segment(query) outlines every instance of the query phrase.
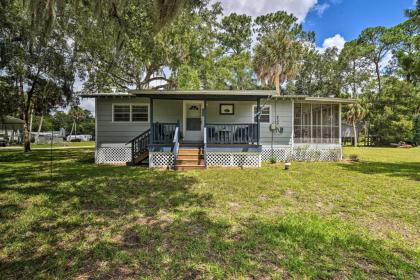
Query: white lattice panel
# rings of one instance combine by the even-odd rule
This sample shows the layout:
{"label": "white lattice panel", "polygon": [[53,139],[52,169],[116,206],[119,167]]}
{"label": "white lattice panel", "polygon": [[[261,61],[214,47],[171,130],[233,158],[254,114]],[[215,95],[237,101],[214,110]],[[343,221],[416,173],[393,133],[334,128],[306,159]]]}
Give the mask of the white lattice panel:
{"label": "white lattice panel", "polygon": [[129,147],[120,147],[117,146],[113,147],[99,147],[96,149],[96,153],[95,162],[98,164],[124,164],[130,161],[131,161],[131,148]]}
{"label": "white lattice panel", "polygon": [[149,153],[149,166],[152,167],[162,167],[169,168],[173,167],[174,161],[173,153],[169,152],[153,152]]}
{"label": "white lattice panel", "polygon": [[272,156],[278,161],[284,161],[289,158],[291,157],[291,150],[292,152],[291,146],[273,146],[273,149],[271,149],[271,146],[266,146],[268,147],[263,147],[261,153],[261,157],[263,161],[269,161]]}
{"label": "white lattice panel", "polygon": [[284,161],[288,159],[300,161],[334,161],[341,160],[342,156],[341,146],[328,145],[322,146],[299,145],[294,147],[293,149],[289,146],[276,146],[272,148],[268,146],[262,148],[261,156],[263,161],[269,161],[272,155],[276,158],[277,161]]}
{"label": "white lattice panel", "polygon": [[319,147],[303,146],[299,146],[294,148],[293,153],[293,159],[299,161],[334,161],[341,160],[342,155],[341,148],[339,147],[333,147],[327,148]]}
{"label": "white lattice panel", "polygon": [[207,165],[210,166],[238,167],[259,167],[261,162],[261,155],[258,153],[223,153],[211,152],[207,154]]}

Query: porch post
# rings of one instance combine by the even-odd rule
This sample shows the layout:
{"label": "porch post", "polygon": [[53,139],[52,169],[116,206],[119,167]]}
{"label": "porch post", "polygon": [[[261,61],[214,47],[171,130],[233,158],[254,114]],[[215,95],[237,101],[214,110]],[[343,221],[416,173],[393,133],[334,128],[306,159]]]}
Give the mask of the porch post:
{"label": "porch post", "polygon": [[294,144],[294,101],[292,98],[292,108],[291,112],[292,111],[291,115],[292,125],[291,140],[291,144],[292,150],[293,152]]}
{"label": "porch post", "polygon": [[150,133],[151,131],[150,136],[150,141],[149,139],[150,144],[153,144],[153,137],[154,133],[153,128],[153,120],[154,110],[153,112],[154,104],[154,99],[152,98],[150,98]]}
{"label": "porch post", "polygon": [[204,127],[206,126],[207,122],[208,115],[207,112],[207,104],[208,106],[207,101],[205,98],[204,103]]}
{"label": "porch post", "polygon": [[258,98],[257,101],[257,145],[261,144],[260,143],[260,115],[261,111],[260,104],[260,98]]}
{"label": "porch post", "polygon": [[342,115],[341,114],[342,106],[340,102],[339,107],[339,117],[338,115],[339,121],[339,137],[340,153],[340,160],[344,159],[343,158],[343,154],[342,149],[343,149],[342,144],[342,135],[341,128],[342,130],[341,125],[342,127],[341,119]]}
{"label": "porch post", "polygon": [[341,132],[342,134],[341,129],[342,124],[341,119],[341,114],[342,106],[340,102],[339,107],[339,117],[338,115],[339,121],[339,143],[341,147],[342,143],[342,137]]}

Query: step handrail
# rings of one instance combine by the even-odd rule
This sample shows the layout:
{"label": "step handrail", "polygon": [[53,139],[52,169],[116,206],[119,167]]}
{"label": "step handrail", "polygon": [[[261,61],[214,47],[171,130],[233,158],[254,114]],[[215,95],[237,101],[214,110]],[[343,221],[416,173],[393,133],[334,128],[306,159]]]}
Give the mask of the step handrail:
{"label": "step handrail", "polygon": [[179,148],[179,132],[180,126],[178,122],[177,125],[175,129],[173,141],[173,150],[174,166],[175,168],[177,157],[177,156]]}
{"label": "step handrail", "polygon": [[206,169],[207,167],[207,127],[204,127],[203,136],[203,147],[204,159],[204,163]]}
{"label": "step handrail", "polygon": [[135,156],[140,153],[147,151],[149,146],[150,139],[151,129],[147,129],[147,130],[132,139],[126,143],[126,145],[130,143],[131,143],[131,162],[133,165],[135,158]]}

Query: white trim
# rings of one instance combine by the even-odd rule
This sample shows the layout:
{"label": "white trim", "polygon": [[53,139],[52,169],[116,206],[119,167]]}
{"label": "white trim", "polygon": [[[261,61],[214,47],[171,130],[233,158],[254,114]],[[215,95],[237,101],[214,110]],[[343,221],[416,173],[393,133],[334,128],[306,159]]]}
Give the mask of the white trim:
{"label": "white trim", "polygon": [[98,156],[97,158],[98,152],[97,154],[98,146],[98,138],[99,140],[98,133],[98,113],[97,98],[95,98],[95,163],[99,163],[97,162]]}
{"label": "white trim", "polygon": [[[148,124],[150,121],[150,103],[146,103],[142,102],[144,103],[112,103],[112,112],[111,110],[112,118],[112,123],[121,124],[132,124],[130,123],[139,124]],[[126,105],[130,106],[129,121],[115,121],[114,118],[114,106],[117,105]],[[147,121],[132,121],[132,106],[147,106]]]}
{"label": "white trim", "polygon": [[[272,108],[271,104],[267,104],[264,106],[260,106],[262,111],[263,107],[264,108],[268,107],[269,109],[269,120],[268,124],[270,124],[272,121]],[[255,121],[255,115],[254,110],[255,112],[254,108],[258,106],[256,105],[252,105],[251,108],[252,112],[251,113],[252,120],[251,123],[258,123],[256,122]],[[268,122],[261,122],[261,119],[260,122],[261,124],[266,123]]]}
{"label": "white trim", "polygon": [[292,126],[291,137],[291,145],[293,150],[294,144],[294,128],[295,130],[294,125],[294,102],[293,98],[291,103],[292,105],[291,115],[292,113],[292,120],[291,118],[292,123],[291,128]]}
{"label": "white trim", "polygon": [[200,133],[201,137],[203,136],[204,126],[204,118],[203,114],[204,104],[204,100],[183,100],[183,108],[182,127],[182,132],[185,140],[186,136],[186,105],[191,103],[200,104],[201,106],[200,119],[201,117],[201,128]]}
{"label": "white trim", "polygon": [[342,105],[340,102],[339,107],[339,137],[340,153],[340,160],[344,159],[343,158],[342,145],[342,133],[341,128],[342,124],[341,115]]}

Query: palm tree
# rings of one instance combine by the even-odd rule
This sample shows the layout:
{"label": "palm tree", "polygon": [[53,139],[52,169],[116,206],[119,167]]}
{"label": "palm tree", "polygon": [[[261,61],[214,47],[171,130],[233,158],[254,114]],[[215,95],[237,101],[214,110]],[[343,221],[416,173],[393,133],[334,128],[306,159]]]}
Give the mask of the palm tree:
{"label": "palm tree", "polygon": [[354,138],[354,146],[357,147],[358,143],[358,136],[356,126],[356,124],[363,120],[366,117],[367,111],[362,105],[360,102],[359,102],[352,104],[348,105],[348,110],[344,115],[345,118],[347,122],[352,124],[353,128]]}
{"label": "palm tree", "polygon": [[280,94],[280,85],[284,82],[295,78],[300,68],[300,63],[303,53],[303,44],[291,36],[286,30],[279,29],[262,38],[259,44],[255,47],[254,52],[253,67],[259,78],[265,83],[270,82],[275,85],[277,93]]}
{"label": "palm tree", "polygon": [[73,120],[72,130],[70,134],[72,134],[73,130],[73,126],[74,127],[75,135],[77,134],[77,126],[79,122],[83,120],[86,116],[86,112],[81,108],[79,106],[75,106],[70,109],[69,114]]}

